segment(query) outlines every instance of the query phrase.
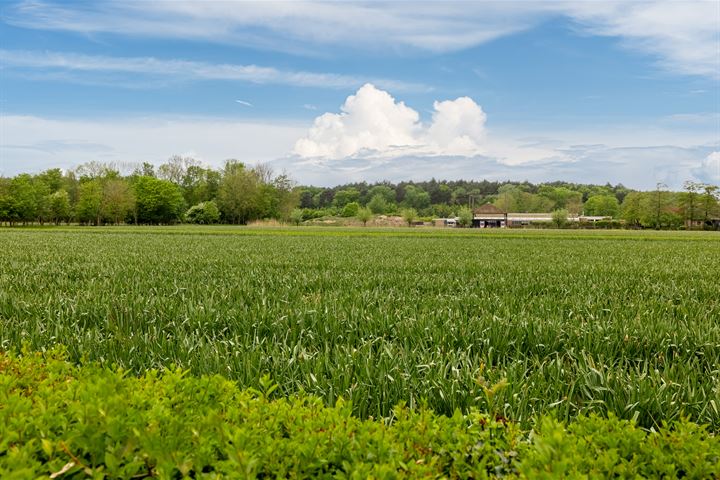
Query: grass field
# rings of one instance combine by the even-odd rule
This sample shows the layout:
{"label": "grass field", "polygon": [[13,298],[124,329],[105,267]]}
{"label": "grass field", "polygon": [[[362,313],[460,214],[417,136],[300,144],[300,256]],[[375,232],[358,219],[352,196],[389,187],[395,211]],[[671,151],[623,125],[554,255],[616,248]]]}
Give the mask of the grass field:
{"label": "grass field", "polygon": [[6,350],[44,350],[56,344],[66,345],[71,361],[96,360],[138,372],[175,364],[196,374],[219,373],[245,386],[257,386],[261,375],[268,372],[284,394],[305,390],[332,404],[340,397],[351,401],[355,416],[387,416],[397,402],[413,407],[424,403],[442,415],[476,406],[528,426],[536,414],[551,413],[566,421],[586,412],[613,413],[648,427],[685,416],[716,431],[720,428],[720,235],[694,232],[398,230],[298,228],[258,229],[225,227],[0,229],[0,346]]}

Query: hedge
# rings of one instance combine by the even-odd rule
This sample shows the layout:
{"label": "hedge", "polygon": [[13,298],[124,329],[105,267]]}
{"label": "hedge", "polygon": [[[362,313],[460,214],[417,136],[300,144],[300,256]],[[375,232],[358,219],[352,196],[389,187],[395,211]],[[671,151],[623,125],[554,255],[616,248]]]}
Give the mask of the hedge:
{"label": "hedge", "polygon": [[60,351],[46,353],[0,354],[0,479],[52,478],[318,478],[487,478],[497,476],[516,478],[621,478],[656,477],[713,478],[720,477],[720,439],[702,426],[683,420],[649,433],[629,421],[595,416],[581,417],[567,425],[547,417],[539,419],[533,432],[522,432],[514,423],[480,412],[439,416],[426,409],[411,410],[399,405],[391,419],[360,419],[352,416],[350,406],[342,401],[328,408],[318,398],[302,394],[287,398],[273,398],[276,386],[265,377],[259,390],[241,390],[235,383],[219,376],[191,377],[181,370],[149,371],[140,377],[93,363],[76,366],[66,361]]}

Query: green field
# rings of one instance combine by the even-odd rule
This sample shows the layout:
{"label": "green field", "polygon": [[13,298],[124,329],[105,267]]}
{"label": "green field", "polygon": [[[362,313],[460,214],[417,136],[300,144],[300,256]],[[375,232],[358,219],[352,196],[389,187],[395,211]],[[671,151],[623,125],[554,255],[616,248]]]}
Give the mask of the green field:
{"label": "green field", "polygon": [[694,232],[394,230],[305,228],[261,229],[225,227],[0,229],[0,346],[6,351],[43,350],[62,343],[73,362],[99,361],[141,373],[152,367],[179,366],[197,374],[219,373],[245,386],[257,387],[261,376],[267,372],[285,395],[305,390],[332,406],[339,398],[351,401],[354,416],[386,417],[400,401],[413,408],[424,403],[440,415],[477,408],[530,426],[537,414],[551,414],[568,421],[585,412],[614,413],[647,428],[684,417],[720,430],[720,235]]}

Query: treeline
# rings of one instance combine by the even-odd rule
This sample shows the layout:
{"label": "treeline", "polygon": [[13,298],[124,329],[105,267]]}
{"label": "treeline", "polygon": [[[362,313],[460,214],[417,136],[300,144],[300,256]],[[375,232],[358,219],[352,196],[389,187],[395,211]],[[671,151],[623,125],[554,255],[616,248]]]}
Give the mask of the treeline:
{"label": "treeline", "polygon": [[569,215],[578,215],[611,217],[631,227],[660,228],[701,227],[720,217],[719,188],[713,185],[687,181],[682,192],[672,192],[662,185],[649,192],[634,191],[621,185],[594,185],[559,182],[544,183],[481,181],[449,181],[354,183],[328,188],[296,185],[287,174],[276,175],[265,165],[250,167],[236,160],[228,160],[222,169],[210,168],[189,157],[175,156],[158,167],[145,163],[124,176],[114,165],[92,162],[68,171],[51,169],[36,175],[22,174],[12,178],[0,178],[0,222],[12,224],[25,223],[136,224],[170,224],[182,222],[205,224],[220,223],[244,224],[259,219],[276,219],[295,223],[328,216],[363,217],[363,224],[373,215],[412,214],[421,218],[444,218],[467,214],[467,207],[491,203],[506,212],[529,213],[565,212]]}
{"label": "treeline", "polygon": [[259,218],[289,218],[291,210],[299,203],[295,186],[287,175],[274,175],[270,169],[262,165],[251,168],[236,160],[228,160],[220,171],[205,166],[191,158],[176,156],[157,168],[147,162],[127,175],[122,175],[113,165],[91,162],[65,172],[60,169],[51,169],[36,175],[21,174],[11,178],[0,178],[0,221],[11,225],[19,223],[77,223],[94,225],[126,223],[131,224],[172,224],[182,222],[210,224],[219,222],[241,224]]}
{"label": "treeline", "polygon": [[634,191],[621,185],[593,185],[558,182],[535,184],[526,182],[454,181],[438,181],[434,179],[426,182],[378,183],[352,183],[331,188],[299,187],[299,197],[304,219],[317,218],[331,215],[354,216],[359,209],[365,207],[375,214],[398,214],[411,209],[421,217],[453,217],[459,215],[463,207],[492,203],[505,212],[534,213],[567,212],[566,215],[604,216],[623,221],[630,226],[650,228],[678,228],[684,225],[700,226],[720,216],[719,187],[695,182],[685,182],[683,192],[671,192],[663,185],[658,185],[655,191],[645,192]]}

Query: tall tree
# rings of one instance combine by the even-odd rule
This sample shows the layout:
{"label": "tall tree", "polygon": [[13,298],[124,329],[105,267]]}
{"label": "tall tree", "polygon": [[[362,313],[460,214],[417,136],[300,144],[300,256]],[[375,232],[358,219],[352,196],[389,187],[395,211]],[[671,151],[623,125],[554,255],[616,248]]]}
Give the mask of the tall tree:
{"label": "tall tree", "polygon": [[185,203],[178,186],[172,182],[152,177],[141,176],[136,178],[133,184],[133,191],[135,199],[135,214],[137,222],[143,224],[171,224],[180,221],[185,210]]}
{"label": "tall tree", "polygon": [[643,200],[646,194],[639,192],[631,192],[624,197],[624,199],[621,210],[621,218],[629,225],[636,226],[636,227],[641,225],[641,221],[643,217]]}
{"label": "tall tree", "polygon": [[102,184],[99,178],[82,182],[79,189],[79,197],[76,209],[76,213],[78,220],[82,223],[92,223],[97,226],[101,223],[103,192]]}
{"label": "tall tree", "polygon": [[703,214],[703,220],[706,222],[716,216],[720,216],[720,206],[718,203],[720,191],[720,187],[706,183],[703,187],[703,193],[701,201]]}
{"label": "tall tree", "polygon": [[70,198],[68,193],[64,190],[61,189],[51,194],[49,200],[50,219],[58,226],[62,221],[68,222],[70,218],[71,214]]}
{"label": "tall tree", "polygon": [[255,173],[245,168],[243,163],[233,160],[227,160],[218,192],[218,206],[224,218],[228,223],[239,224],[244,224],[257,217],[260,203],[260,183]]}
{"label": "tall tree", "polygon": [[599,195],[594,195],[588,198],[584,205],[584,211],[586,215],[597,216],[602,216],[617,217],[620,209],[618,200],[614,195],[606,194],[601,194]]}
{"label": "tall tree", "polygon": [[685,191],[681,196],[681,201],[684,211],[686,224],[687,228],[693,228],[695,220],[698,220],[698,214],[699,192],[702,190],[703,184],[692,181],[685,181],[683,187]]}
{"label": "tall tree", "polygon": [[425,191],[421,188],[413,185],[406,185],[404,189],[405,193],[403,203],[408,207],[417,210],[422,210],[428,208],[430,205],[431,201],[429,193]]}
{"label": "tall tree", "polygon": [[107,218],[117,225],[126,219],[126,217],[134,211],[135,207],[135,197],[128,183],[125,179],[112,179],[104,182],[102,195],[101,212],[103,217]]}
{"label": "tall tree", "polygon": [[194,166],[199,166],[199,162],[191,157],[178,155],[174,155],[165,163],[159,166],[157,172],[157,177],[164,180],[167,180],[179,186],[183,186],[185,178],[189,169]]}

